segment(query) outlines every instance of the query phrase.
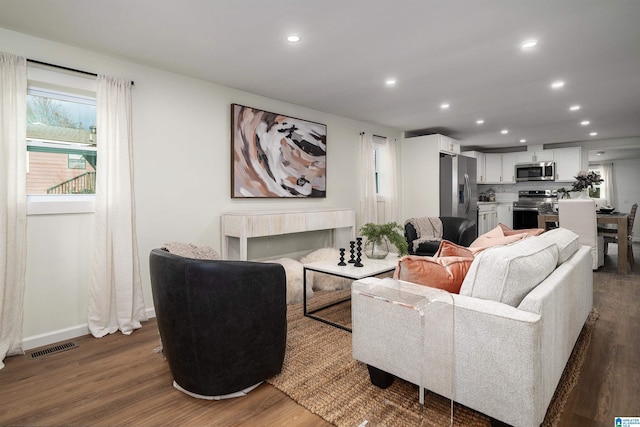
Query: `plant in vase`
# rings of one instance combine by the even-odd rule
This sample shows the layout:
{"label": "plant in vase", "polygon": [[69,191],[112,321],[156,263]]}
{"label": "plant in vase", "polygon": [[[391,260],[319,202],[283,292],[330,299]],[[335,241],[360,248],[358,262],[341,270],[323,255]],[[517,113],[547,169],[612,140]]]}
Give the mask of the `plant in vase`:
{"label": "plant in vase", "polygon": [[393,244],[397,248],[399,256],[408,255],[408,245],[404,236],[404,229],[395,222],[390,222],[385,224],[379,224],[367,223],[362,226],[360,230],[360,234],[367,238],[364,249],[365,255],[370,258],[385,258],[389,251],[388,243]]}
{"label": "plant in vase", "polygon": [[587,171],[581,171],[574,177],[576,180],[573,184],[571,191],[580,193],[581,196],[588,198],[588,190],[593,190],[595,184],[599,184],[604,181],[599,174],[593,171],[585,172]]}

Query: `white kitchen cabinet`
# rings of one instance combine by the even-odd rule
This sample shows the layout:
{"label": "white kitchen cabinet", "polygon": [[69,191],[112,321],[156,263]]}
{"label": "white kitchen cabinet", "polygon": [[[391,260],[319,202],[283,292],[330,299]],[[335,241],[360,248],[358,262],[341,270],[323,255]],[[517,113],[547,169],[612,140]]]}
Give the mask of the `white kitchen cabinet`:
{"label": "white kitchen cabinet", "polygon": [[511,153],[502,153],[502,178],[501,183],[516,183],[515,172],[515,166],[518,162],[517,157],[517,152]]}
{"label": "white kitchen cabinet", "polygon": [[460,154],[460,145],[457,141],[452,138],[442,135],[439,134],[435,135],[429,135],[438,139],[439,148],[440,152],[452,154]]}
{"label": "white kitchen cabinet", "polygon": [[486,178],[485,157],[486,157],[485,153],[480,152],[476,151],[467,151],[460,153],[464,156],[476,158],[477,162],[476,161],[477,173],[477,183],[486,183]]}
{"label": "white kitchen cabinet", "polygon": [[485,153],[485,170],[486,178],[485,183],[502,183],[502,154],[498,153]]}
{"label": "white kitchen cabinet", "polygon": [[517,153],[517,163],[526,163],[545,162],[554,161],[554,150],[539,150],[537,151],[525,151]]}
{"label": "white kitchen cabinet", "polygon": [[498,222],[497,203],[482,203],[478,205],[478,234],[479,236],[491,230],[497,226]]}
{"label": "white kitchen cabinet", "polygon": [[513,202],[507,203],[497,203],[497,222],[505,225],[509,227],[509,228],[513,228],[513,211],[512,213],[513,206]]}
{"label": "white kitchen cabinet", "polygon": [[560,181],[571,182],[575,181],[575,177],[579,171],[584,170],[582,166],[582,156],[581,147],[571,147],[567,148],[563,148],[553,149],[556,167],[556,181]]}

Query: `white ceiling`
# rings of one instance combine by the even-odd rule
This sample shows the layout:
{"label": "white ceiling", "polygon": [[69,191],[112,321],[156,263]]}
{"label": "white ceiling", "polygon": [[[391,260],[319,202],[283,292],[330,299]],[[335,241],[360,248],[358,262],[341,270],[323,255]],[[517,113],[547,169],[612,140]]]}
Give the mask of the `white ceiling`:
{"label": "white ceiling", "polygon": [[[0,0],[0,26],[119,57],[307,107],[404,131],[439,132],[460,139],[464,146],[491,148],[519,146],[521,137],[532,145],[589,140],[588,132],[597,130],[599,139],[640,136],[640,0],[199,0],[120,0],[98,1],[76,0]],[[527,53],[518,47],[527,38],[539,39],[538,47]],[[293,45],[284,41],[288,33],[300,33],[303,42]],[[567,82],[562,90],[550,90],[550,83],[559,78]],[[386,87],[384,83],[389,76],[398,79],[396,87]],[[578,103],[583,109],[569,113],[569,106]],[[438,107],[445,101],[452,105],[447,112]],[[486,123],[480,127],[474,122],[481,117]],[[579,121],[591,120],[590,126],[580,126]],[[510,129],[507,135],[500,134],[502,128]]]}

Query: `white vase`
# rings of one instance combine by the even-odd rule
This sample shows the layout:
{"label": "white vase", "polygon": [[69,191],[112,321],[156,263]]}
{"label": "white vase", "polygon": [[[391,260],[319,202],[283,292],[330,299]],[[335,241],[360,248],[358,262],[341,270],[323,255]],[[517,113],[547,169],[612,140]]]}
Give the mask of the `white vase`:
{"label": "white vase", "polygon": [[577,199],[590,199],[588,189],[585,189],[578,192],[578,196]]}

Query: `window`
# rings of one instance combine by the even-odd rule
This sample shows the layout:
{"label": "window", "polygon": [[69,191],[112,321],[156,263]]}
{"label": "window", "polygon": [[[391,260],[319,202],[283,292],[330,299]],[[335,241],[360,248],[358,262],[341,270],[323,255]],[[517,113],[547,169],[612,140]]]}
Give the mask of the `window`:
{"label": "window", "polygon": [[96,140],[96,113],[95,100],[61,93],[30,88],[27,97],[27,149],[29,153],[27,169],[27,194],[95,194]]}
{"label": "window", "polygon": [[29,70],[29,77],[27,99],[27,163],[26,186],[29,214],[56,213],[93,212],[97,159],[96,107],[95,90],[87,90],[87,79],[41,69]]}

